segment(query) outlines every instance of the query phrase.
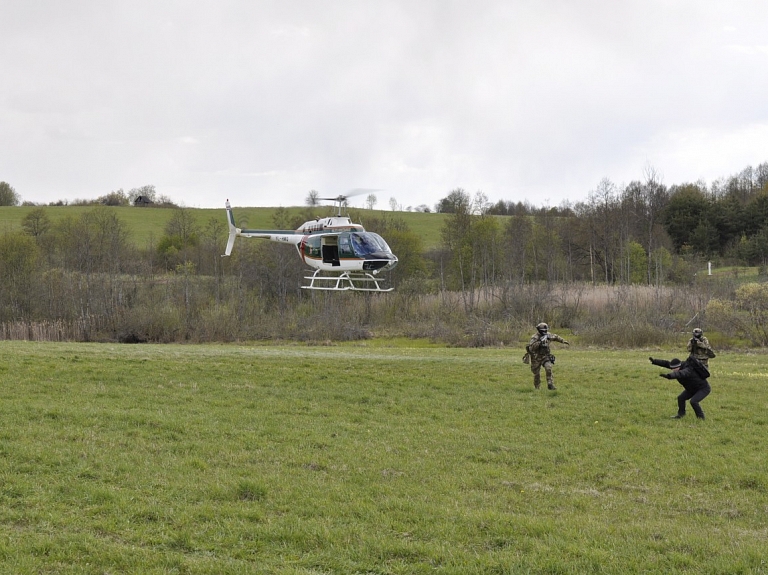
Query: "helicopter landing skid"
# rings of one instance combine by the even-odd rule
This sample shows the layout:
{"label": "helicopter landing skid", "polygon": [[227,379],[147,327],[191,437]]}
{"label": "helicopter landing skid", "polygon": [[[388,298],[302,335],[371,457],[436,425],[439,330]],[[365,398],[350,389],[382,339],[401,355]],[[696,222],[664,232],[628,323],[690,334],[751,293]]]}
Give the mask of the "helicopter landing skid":
{"label": "helicopter landing skid", "polygon": [[389,292],[395,288],[382,288],[380,284],[384,279],[377,278],[368,273],[354,274],[346,272],[330,276],[320,274],[320,270],[316,270],[313,275],[304,277],[304,279],[309,280],[309,285],[303,285],[301,289],[307,289],[331,291],[356,291],[379,292]]}

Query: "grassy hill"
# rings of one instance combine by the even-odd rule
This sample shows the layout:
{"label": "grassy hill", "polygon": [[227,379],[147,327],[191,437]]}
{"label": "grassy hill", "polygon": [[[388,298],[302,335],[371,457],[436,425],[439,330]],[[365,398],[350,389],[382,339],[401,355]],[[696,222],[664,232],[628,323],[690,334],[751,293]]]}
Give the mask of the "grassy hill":
{"label": "grassy hill", "polygon": [[[152,240],[156,241],[164,234],[164,230],[174,211],[170,208],[106,207],[105,209],[114,210],[120,220],[126,223],[136,244],[142,247]],[[349,212],[354,221],[366,225],[366,221],[373,218],[396,217],[404,220],[410,229],[421,236],[426,248],[436,247],[440,241],[440,231],[447,215],[415,212],[392,212],[380,210],[368,210],[351,208]],[[241,227],[268,229],[274,228],[274,215],[279,208],[265,207],[233,207],[236,220]],[[19,230],[24,217],[38,206],[21,206],[19,207],[0,207],[0,233]],[[95,206],[42,206],[46,213],[53,222],[69,217],[77,218],[85,212],[93,210]],[[320,206],[316,208],[296,207],[285,208],[289,218],[298,217],[305,218],[330,216],[334,214],[334,208],[330,206]],[[201,226],[206,226],[211,219],[218,219],[222,222],[226,222],[224,206],[218,209],[187,208]]]}

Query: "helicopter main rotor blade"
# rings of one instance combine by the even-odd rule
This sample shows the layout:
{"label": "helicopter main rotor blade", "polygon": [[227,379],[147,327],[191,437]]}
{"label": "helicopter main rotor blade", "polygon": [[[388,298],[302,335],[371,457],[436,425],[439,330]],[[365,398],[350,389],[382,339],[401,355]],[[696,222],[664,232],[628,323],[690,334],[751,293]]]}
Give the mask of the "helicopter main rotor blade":
{"label": "helicopter main rotor blade", "polygon": [[372,193],[377,191],[381,191],[381,189],[356,188],[350,190],[344,194],[340,194],[339,196],[330,198],[329,197],[323,198],[317,198],[318,200],[343,202],[349,198],[352,197],[368,193]]}
{"label": "helicopter main rotor blade", "polygon": [[356,188],[348,191],[345,195],[345,197],[350,197],[365,194],[381,191],[381,189],[365,188]]}

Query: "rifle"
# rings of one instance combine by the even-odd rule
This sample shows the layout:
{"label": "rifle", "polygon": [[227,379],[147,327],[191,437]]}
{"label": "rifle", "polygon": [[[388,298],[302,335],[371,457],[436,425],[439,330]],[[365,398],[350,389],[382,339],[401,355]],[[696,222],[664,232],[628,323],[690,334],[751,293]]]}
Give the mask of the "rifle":
{"label": "rifle", "polygon": [[539,342],[540,342],[539,346],[548,350],[550,345],[549,340],[551,339],[549,334],[544,334],[539,338]]}

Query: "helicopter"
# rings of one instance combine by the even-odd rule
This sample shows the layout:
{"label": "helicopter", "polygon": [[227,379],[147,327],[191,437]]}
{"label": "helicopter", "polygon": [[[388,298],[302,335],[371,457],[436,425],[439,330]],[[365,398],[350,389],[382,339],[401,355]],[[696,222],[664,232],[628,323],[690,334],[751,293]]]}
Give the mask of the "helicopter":
{"label": "helicopter", "polygon": [[304,263],[315,270],[312,274],[304,277],[307,282],[301,289],[336,291],[390,292],[395,288],[382,286],[383,279],[379,274],[394,268],[399,261],[382,237],[375,233],[366,231],[362,225],[353,223],[348,216],[342,216],[342,207],[346,205],[348,197],[364,192],[359,190],[352,193],[331,198],[318,198],[319,200],[336,202],[338,206],[337,215],[308,221],[295,230],[269,230],[241,229],[237,227],[229,200],[225,203],[229,230],[229,235],[224,257],[231,255],[236,237],[261,238],[280,243],[293,244]]}

